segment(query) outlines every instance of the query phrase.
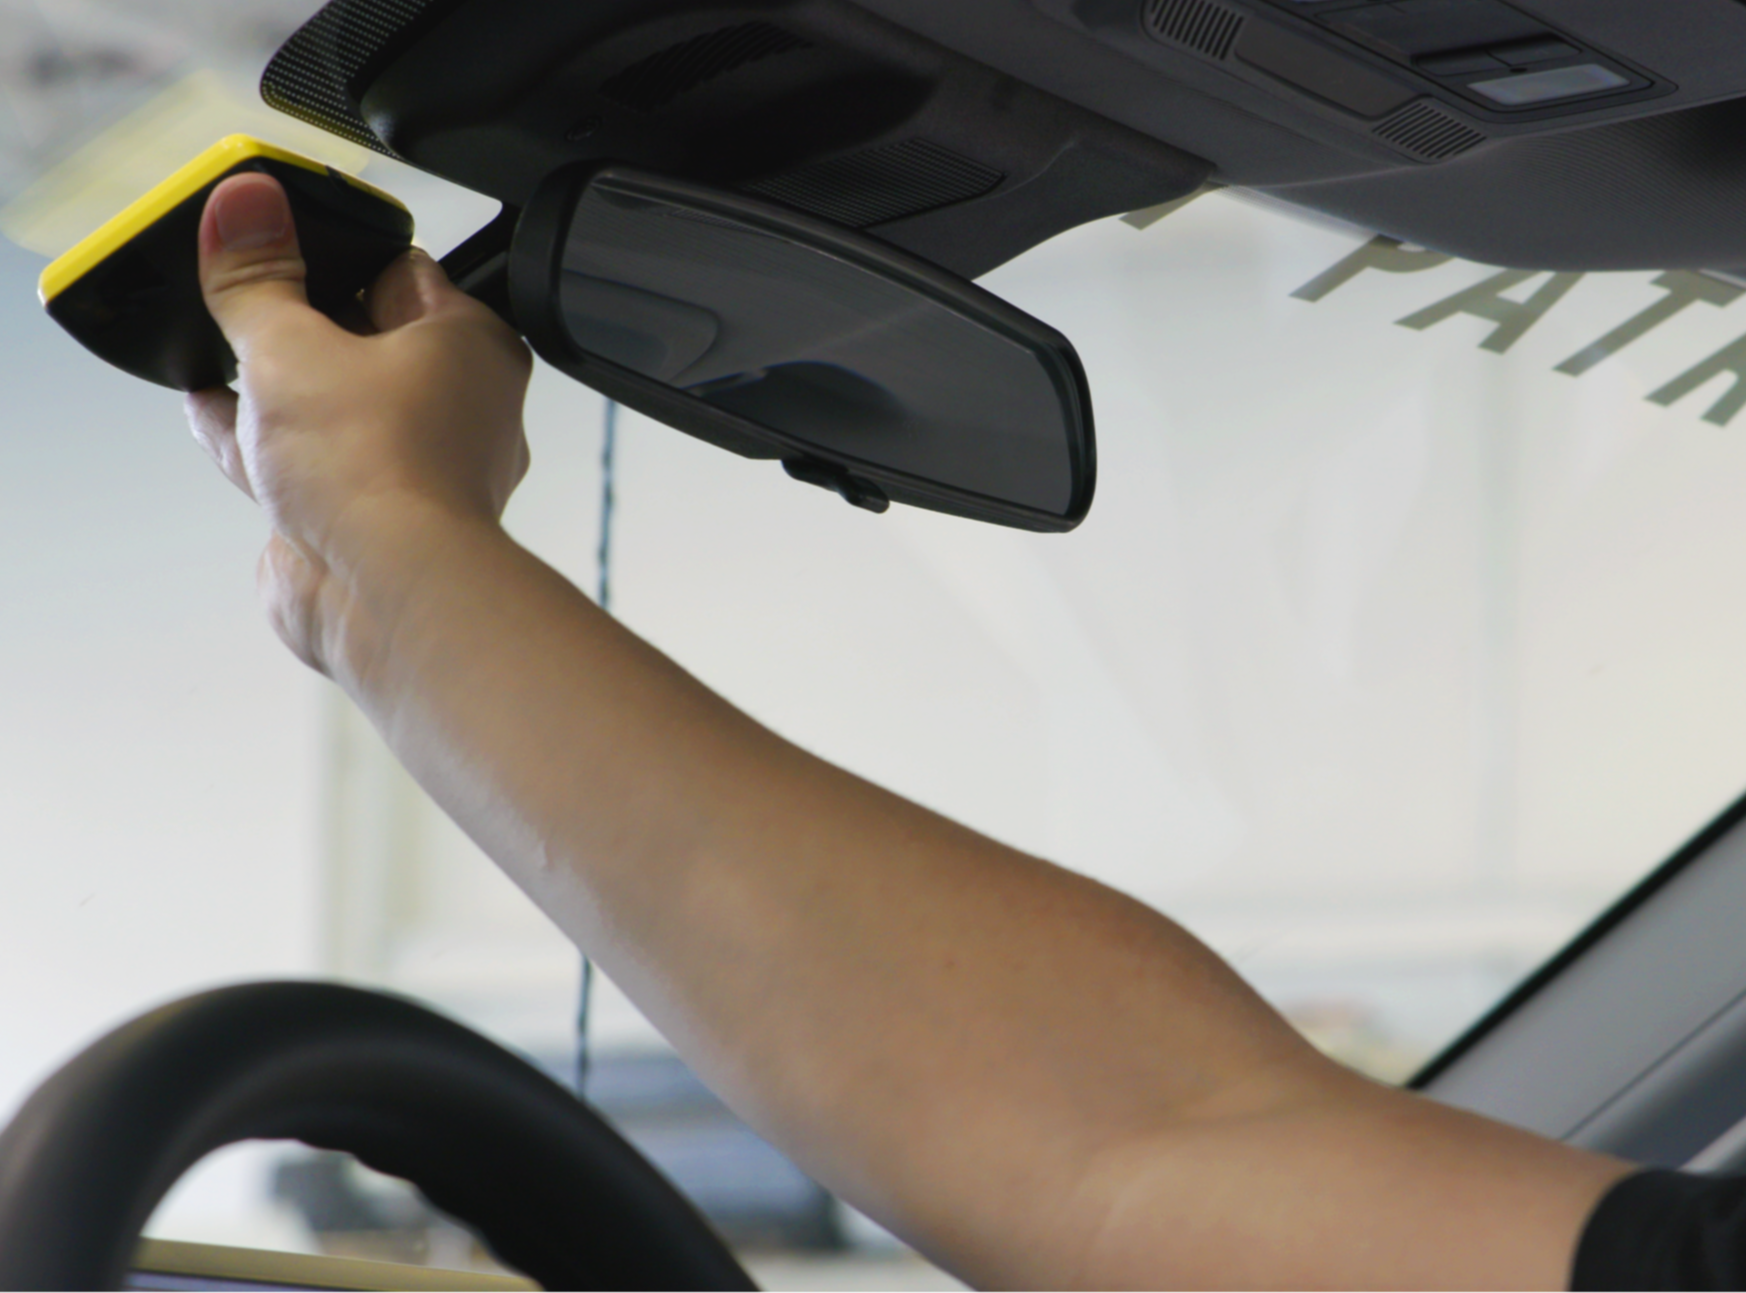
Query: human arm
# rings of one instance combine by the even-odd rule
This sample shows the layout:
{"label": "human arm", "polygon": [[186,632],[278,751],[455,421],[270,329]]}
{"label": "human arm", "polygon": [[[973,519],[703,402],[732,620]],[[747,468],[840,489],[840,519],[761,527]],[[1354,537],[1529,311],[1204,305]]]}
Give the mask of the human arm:
{"label": "human arm", "polygon": [[[810,757],[737,712],[613,622],[503,532],[497,518],[526,461],[519,420],[526,352],[485,310],[451,290],[428,260],[396,266],[371,299],[381,336],[351,337],[300,302],[290,240],[224,253],[216,236],[219,211],[203,230],[210,301],[242,357],[242,405],[216,394],[195,401],[196,428],[232,477],[264,503],[275,530],[262,580],[281,635],[357,700],[432,794],[577,942],[597,957],[734,1106],[817,1175],[969,1279],[995,1285],[1551,1285],[1563,1282],[1583,1217],[1624,1168],[1369,1084],[1319,1057],[1202,946],[1162,917],[1086,879],[1005,848]],[[228,190],[264,200],[266,180],[247,178]]]}

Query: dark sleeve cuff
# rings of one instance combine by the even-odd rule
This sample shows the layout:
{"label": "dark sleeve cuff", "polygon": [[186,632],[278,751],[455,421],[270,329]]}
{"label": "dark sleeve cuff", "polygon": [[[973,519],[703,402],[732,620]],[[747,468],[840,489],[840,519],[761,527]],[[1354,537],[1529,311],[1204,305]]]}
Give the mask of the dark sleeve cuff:
{"label": "dark sleeve cuff", "polygon": [[1746,1178],[1709,1176],[1651,1168],[1623,1179],[1602,1199],[1585,1227],[1575,1259],[1571,1288],[1578,1290],[1681,1290],[1740,1289],[1746,1286]]}

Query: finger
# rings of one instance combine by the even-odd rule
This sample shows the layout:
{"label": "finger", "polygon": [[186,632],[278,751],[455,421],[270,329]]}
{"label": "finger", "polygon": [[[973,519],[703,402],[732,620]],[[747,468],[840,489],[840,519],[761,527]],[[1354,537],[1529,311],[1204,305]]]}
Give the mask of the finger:
{"label": "finger", "polygon": [[454,288],[440,264],[423,251],[415,248],[393,262],[366,294],[366,304],[371,320],[380,332],[394,331],[425,318],[464,295]]}
{"label": "finger", "polygon": [[224,388],[188,393],[185,399],[185,407],[194,437],[228,479],[251,498],[255,496],[240,449],[236,429],[239,401],[234,392]]}
{"label": "finger", "polygon": [[270,332],[294,323],[306,324],[323,318],[309,307],[305,285],[307,275],[288,198],[277,181],[263,174],[249,173],[230,178],[218,187],[208,201],[199,234],[202,287],[208,307],[242,364]]}

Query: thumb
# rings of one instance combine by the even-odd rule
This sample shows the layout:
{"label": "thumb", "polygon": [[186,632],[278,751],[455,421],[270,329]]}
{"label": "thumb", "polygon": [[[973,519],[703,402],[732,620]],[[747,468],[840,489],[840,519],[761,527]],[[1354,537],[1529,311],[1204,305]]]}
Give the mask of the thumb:
{"label": "thumb", "polygon": [[207,306],[242,363],[274,330],[312,314],[305,288],[306,274],[289,201],[281,185],[268,175],[251,173],[228,178],[209,198],[200,229],[200,275]]}

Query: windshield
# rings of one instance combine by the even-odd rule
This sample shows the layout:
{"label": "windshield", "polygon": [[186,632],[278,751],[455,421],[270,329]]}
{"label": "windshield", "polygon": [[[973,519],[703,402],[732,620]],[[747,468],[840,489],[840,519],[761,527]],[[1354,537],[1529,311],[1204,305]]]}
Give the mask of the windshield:
{"label": "windshield", "polygon": [[[1384,1080],[1406,1077],[1746,787],[1746,507],[1746,311],[1732,282],[1690,274],[1502,274],[1227,191],[1174,211],[1098,223],[1036,249],[983,283],[1075,340],[1096,396],[1101,480],[1090,519],[1071,536],[1032,536],[898,507],[882,518],[629,414],[618,422],[609,569],[615,613],[737,704],[803,746],[997,837],[1129,890],[1208,940],[1319,1045]],[[102,4],[0,5],[4,210],[0,270],[7,470],[0,477],[6,722],[0,725],[6,900],[0,907],[0,1111],[96,1034],[156,1003],[221,982],[331,976],[418,996],[568,1075],[576,1048],[577,954],[420,794],[340,696],[285,654],[258,613],[251,584],[263,523],[190,443],[177,398],[100,366],[51,325],[33,296],[48,244],[72,242],[118,189],[147,184],[230,129],[275,132],[246,102],[247,81],[310,2]],[[886,1261],[882,1281],[934,1279],[813,1188],[699,1093],[624,999],[601,983],[591,1019],[597,1097],[762,1265],[759,1276],[822,1287],[830,1262]],[[152,1225],[163,1236],[465,1264],[471,1242],[341,1165],[275,1146],[228,1155],[185,1185]],[[528,415],[536,467],[509,515],[515,535],[590,591],[601,579],[604,408],[596,395],[548,371],[537,376]],[[491,205],[353,149],[333,154],[406,199],[439,254],[490,217]],[[158,140],[189,143],[138,185],[102,132],[154,111]]]}

